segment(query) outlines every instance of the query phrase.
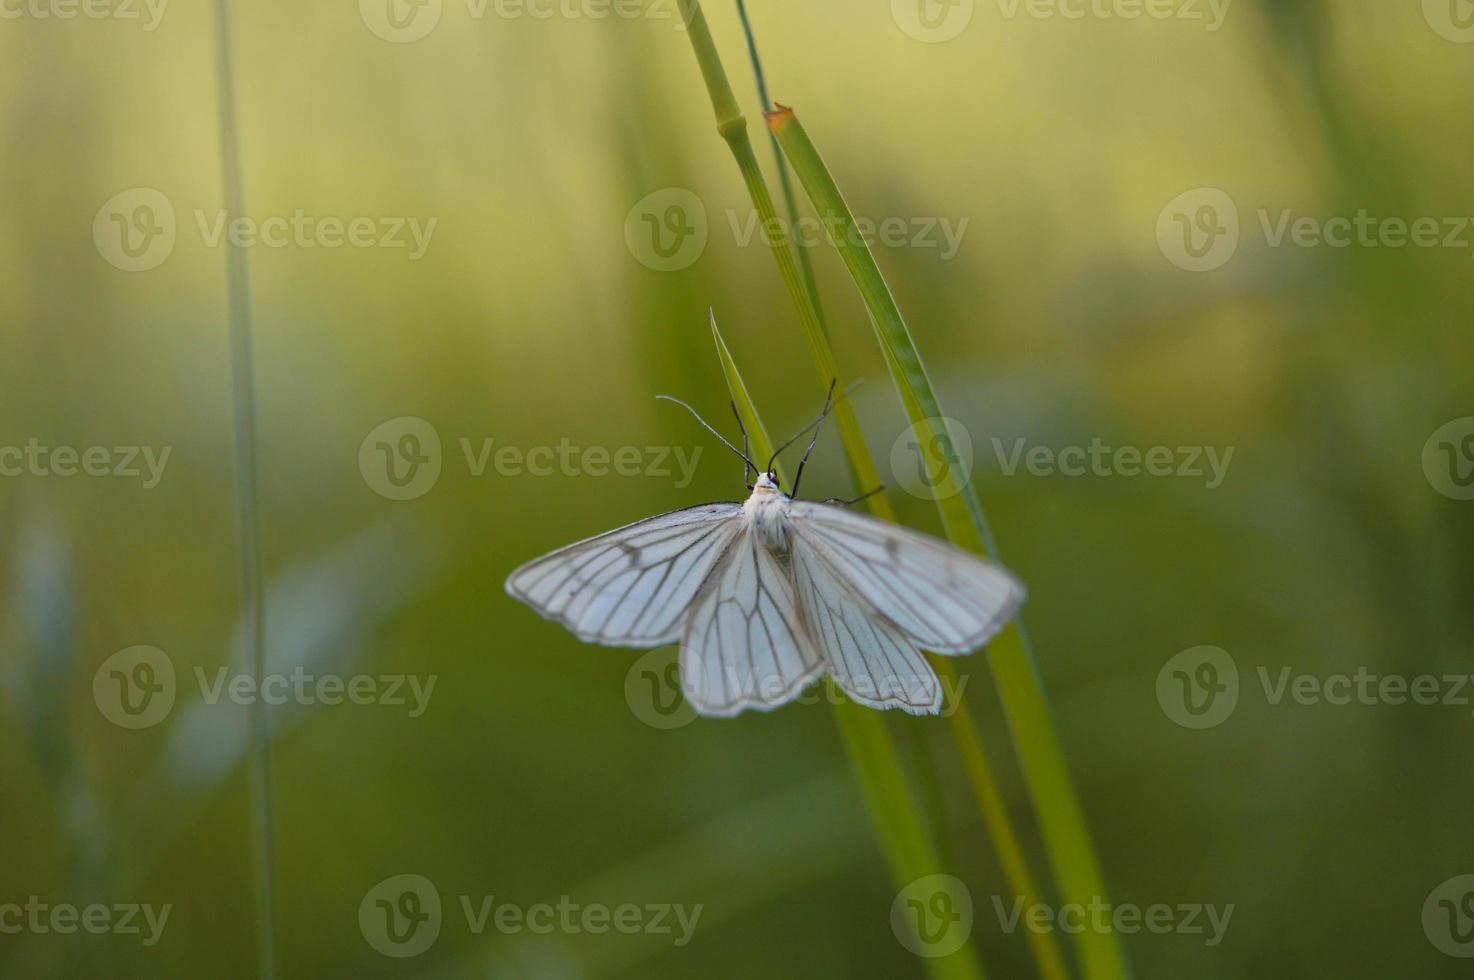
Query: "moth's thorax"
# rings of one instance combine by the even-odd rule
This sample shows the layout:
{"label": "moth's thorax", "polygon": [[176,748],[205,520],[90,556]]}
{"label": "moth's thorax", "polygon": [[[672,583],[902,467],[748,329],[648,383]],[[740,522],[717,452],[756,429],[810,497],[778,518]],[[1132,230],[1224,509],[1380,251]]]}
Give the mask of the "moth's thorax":
{"label": "moth's thorax", "polygon": [[788,504],[791,498],[779,490],[775,482],[769,479],[766,474],[760,474],[752,493],[743,506],[744,517],[751,523],[753,529],[770,549],[784,552],[787,547],[786,521]]}

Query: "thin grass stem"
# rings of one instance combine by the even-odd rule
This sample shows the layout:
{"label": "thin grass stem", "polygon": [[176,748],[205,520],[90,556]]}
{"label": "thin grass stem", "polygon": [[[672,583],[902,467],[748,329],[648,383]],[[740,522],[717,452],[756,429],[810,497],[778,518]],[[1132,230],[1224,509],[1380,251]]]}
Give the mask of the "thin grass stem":
{"label": "thin grass stem", "polygon": [[[253,676],[259,688],[265,673],[264,610],[260,550],[260,505],[257,442],[257,415],[254,382],[252,323],[247,256],[242,246],[232,243],[227,248],[227,295],[232,373],[238,520],[244,637],[249,649]],[[250,709],[250,755],[249,772],[253,861],[256,905],[256,935],[258,976],[270,980],[276,976],[273,815],[269,717],[265,699],[255,698]],[[216,8],[219,127],[224,202],[229,215],[242,214],[242,186],[233,66],[233,38],[230,0],[217,0]]]}

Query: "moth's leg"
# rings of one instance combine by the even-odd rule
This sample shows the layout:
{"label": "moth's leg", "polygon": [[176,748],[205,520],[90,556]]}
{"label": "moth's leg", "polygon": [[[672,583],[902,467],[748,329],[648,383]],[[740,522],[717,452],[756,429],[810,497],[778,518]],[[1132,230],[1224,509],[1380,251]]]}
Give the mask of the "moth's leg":
{"label": "moth's leg", "polygon": [[837,504],[843,506],[849,506],[864,500],[884,490],[884,485],[880,485],[869,491],[859,496],[848,499],[833,497],[827,499],[821,502],[828,504]]}

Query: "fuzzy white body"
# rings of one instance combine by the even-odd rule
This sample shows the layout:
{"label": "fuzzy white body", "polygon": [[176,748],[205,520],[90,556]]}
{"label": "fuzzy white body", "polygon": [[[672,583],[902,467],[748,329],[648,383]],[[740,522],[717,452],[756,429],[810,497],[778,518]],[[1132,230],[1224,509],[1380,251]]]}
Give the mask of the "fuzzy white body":
{"label": "fuzzy white body", "polygon": [[766,474],[761,474],[755,483],[752,493],[743,505],[743,516],[763,543],[772,551],[784,554],[788,549],[787,514],[791,500]]}

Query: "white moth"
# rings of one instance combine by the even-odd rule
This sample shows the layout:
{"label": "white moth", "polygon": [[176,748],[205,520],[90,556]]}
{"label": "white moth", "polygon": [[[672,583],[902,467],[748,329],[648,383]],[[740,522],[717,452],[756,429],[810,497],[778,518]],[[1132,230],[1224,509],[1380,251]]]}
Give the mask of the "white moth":
{"label": "white moth", "polygon": [[[781,491],[771,461],[753,484],[747,501],[702,504],[656,516],[559,549],[518,568],[507,578],[507,591],[545,617],[563,624],[583,641],[613,646],[654,647],[680,641],[680,680],[684,697],[700,715],[730,717],[748,708],[770,710],[795,698],[804,688],[827,672],[850,699],[867,706],[934,715],[942,706],[942,686],[920,649],[957,656],[978,649],[1012,619],[1026,593],[1009,571],[930,536],[851,511],[836,503],[799,500]],[[805,463],[825,414],[778,449],[813,429]],[[795,495],[804,467],[801,461],[795,479]],[[742,452],[745,469],[758,469]],[[736,448],[707,425],[734,453]]]}

